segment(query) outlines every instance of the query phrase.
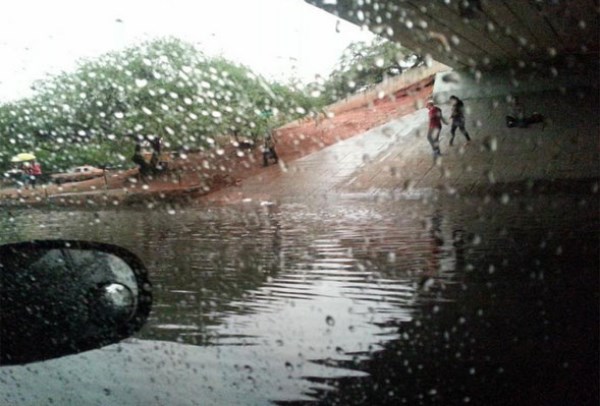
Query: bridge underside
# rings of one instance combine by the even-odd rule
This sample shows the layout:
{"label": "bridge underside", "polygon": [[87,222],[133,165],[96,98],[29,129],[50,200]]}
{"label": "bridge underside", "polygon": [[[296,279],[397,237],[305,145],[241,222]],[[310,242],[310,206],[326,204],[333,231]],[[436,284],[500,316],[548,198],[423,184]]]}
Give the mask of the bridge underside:
{"label": "bridge underside", "polygon": [[475,67],[482,69],[493,66],[508,65],[524,68],[533,65],[560,64],[565,62],[565,58],[574,56],[588,60],[597,60],[599,44],[599,6],[597,0],[304,0],[309,3],[391,39],[414,51],[421,53],[454,68]]}

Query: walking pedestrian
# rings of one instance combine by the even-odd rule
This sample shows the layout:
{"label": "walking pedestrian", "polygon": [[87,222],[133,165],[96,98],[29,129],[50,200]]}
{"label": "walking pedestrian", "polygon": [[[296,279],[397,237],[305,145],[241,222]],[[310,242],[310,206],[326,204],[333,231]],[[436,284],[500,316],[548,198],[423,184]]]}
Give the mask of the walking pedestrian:
{"label": "walking pedestrian", "polygon": [[451,121],[451,137],[449,145],[452,146],[454,141],[456,131],[457,127],[463,134],[466,138],[468,143],[471,140],[469,135],[465,128],[465,122],[464,105],[463,101],[456,96],[453,95],[449,97],[452,104]]}
{"label": "walking pedestrian", "polygon": [[429,111],[429,126],[427,136],[427,138],[433,150],[434,158],[436,158],[442,154],[439,147],[439,139],[442,127],[442,123],[447,124],[446,120],[443,118],[441,109],[439,107],[435,106],[433,102],[431,100],[426,104]]}

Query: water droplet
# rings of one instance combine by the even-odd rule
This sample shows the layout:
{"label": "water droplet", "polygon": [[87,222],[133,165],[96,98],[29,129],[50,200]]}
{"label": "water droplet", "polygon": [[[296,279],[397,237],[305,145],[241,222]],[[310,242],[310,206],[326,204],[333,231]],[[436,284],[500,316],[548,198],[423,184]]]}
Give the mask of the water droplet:
{"label": "water droplet", "polygon": [[435,282],[434,278],[426,278],[422,285],[424,290],[427,291],[432,287],[434,286]]}
{"label": "water droplet", "polygon": [[145,87],[148,83],[149,82],[145,79],[136,79],[135,82],[136,86],[140,88],[141,88]]}
{"label": "water droplet", "polygon": [[497,138],[495,137],[488,137],[484,142],[485,147],[491,152],[495,152],[497,151],[498,143]]}
{"label": "water droplet", "polygon": [[442,77],[442,81],[446,82],[447,83],[460,83],[461,78],[460,77],[458,73],[454,72],[449,72],[451,73],[445,74]]}
{"label": "water droplet", "polygon": [[332,326],[336,325],[335,324],[335,320],[332,316],[328,315],[325,320],[327,325]]}

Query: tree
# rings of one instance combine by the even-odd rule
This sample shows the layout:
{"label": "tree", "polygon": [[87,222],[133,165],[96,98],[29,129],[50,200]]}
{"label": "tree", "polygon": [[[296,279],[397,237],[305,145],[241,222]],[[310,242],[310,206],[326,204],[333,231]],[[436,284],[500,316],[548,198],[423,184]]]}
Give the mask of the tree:
{"label": "tree", "polygon": [[[272,122],[292,120],[305,114],[311,107],[312,100],[298,90],[265,80],[248,68],[219,57],[208,57],[192,45],[174,38],[162,38],[134,46],[121,51],[109,53],[94,59],[81,61],[75,71],[60,74],[36,83],[34,87],[35,95],[29,98],[0,106],[0,142],[7,146],[0,154],[0,166],[6,167],[11,156],[19,152],[34,151],[50,169],[63,169],[74,164],[118,165],[128,161],[135,142],[162,137],[170,149],[210,148],[214,143],[214,137],[236,131],[248,137],[261,135]],[[272,118],[263,115],[268,110]]]}
{"label": "tree", "polygon": [[378,36],[369,43],[362,41],[351,43],[343,52],[339,59],[336,67],[325,82],[319,85],[314,83],[310,86],[308,92],[317,92],[323,94],[325,99],[323,102],[330,103],[344,97],[349,94],[381,82],[387,77],[391,77],[399,75],[406,71],[424,63],[423,57],[403,47],[397,43]]}

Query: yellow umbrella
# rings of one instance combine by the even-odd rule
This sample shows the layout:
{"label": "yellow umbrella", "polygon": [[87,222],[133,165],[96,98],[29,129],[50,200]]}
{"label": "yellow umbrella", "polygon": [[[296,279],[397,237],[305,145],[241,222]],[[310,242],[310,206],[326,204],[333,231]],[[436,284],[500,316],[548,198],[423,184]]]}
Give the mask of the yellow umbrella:
{"label": "yellow umbrella", "polygon": [[15,163],[29,161],[34,160],[36,159],[35,155],[34,155],[30,153],[20,153],[18,154],[12,158],[11,157],[11,162]]}

